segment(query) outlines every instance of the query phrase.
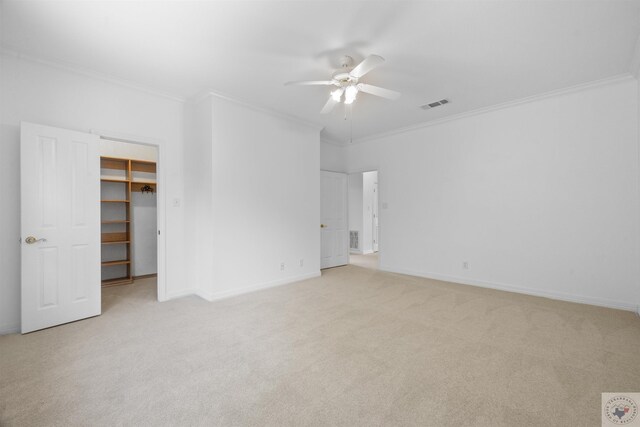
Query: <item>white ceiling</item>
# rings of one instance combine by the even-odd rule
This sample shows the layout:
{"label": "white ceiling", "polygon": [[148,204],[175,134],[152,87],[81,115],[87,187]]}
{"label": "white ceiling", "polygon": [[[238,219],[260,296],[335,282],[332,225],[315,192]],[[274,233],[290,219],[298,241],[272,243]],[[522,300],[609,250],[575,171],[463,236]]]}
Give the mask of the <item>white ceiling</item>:
{"label": "white ceiling", "polygon": [[[350,140],[351,122],[343,120],[344,111],[338,107],[328,116],[318,114],[328,97],[329,87],[284,87],[283,83],[290,80],[327,79],[343,53],[351,55],[358,61],[373,53],[386,57],[387,62],[361,80],[404,93],[398,101],[389,101],[360,93],[354,109],[352,135],[354,140],[427,121],[628,72],[640,31],[640,1],[433,1],[411,2],[301,1],[219,2],[25,1],[3,1],[2,6],[1,38],[3,48],[124,79],[186,98],[211,90],[299,117],[324,126],[323,138],[343,142]],[[452,103],[426,112],[417,106],[447,97]]]}

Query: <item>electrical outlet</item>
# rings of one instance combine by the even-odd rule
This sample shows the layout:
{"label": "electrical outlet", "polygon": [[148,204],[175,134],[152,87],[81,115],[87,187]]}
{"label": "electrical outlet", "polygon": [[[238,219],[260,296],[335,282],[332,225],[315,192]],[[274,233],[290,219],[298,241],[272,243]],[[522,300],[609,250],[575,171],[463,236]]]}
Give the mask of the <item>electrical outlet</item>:
{"label": "electrical outlet", "polygon": [[304,259],[300,259],[300,267],[303,267],[304,265]]}
{"label": "electrical outlet", "polygon": [[469,269],[469,265],[467,261],[464,261],[462,264],[462,268],[465,269]]}
{"label": "electrical outlet", "polygon": [[283,271],[285,270],[285,264],[284,262],[280,264],[280,270]]}

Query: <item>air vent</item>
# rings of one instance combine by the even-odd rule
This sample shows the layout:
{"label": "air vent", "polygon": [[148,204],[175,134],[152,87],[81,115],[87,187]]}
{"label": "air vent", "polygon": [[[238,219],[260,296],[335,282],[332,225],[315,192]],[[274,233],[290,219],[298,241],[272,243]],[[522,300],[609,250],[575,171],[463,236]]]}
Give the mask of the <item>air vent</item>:
{"label": "air vent", "polygon": [[359,249],[359,231],[355,231],[351,230],[350,233],[350,249]]}
{"label": "air vent", "polygon": [[442,99],[442,100],[427,104],[420,106],[419,108],[426,110],[431,109],[448,103],[450,102],[446,99]]}

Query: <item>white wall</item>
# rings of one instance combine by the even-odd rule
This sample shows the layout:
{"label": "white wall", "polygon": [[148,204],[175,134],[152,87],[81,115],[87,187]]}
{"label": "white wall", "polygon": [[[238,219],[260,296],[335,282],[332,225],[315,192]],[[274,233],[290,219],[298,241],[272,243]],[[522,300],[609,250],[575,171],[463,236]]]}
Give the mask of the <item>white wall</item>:
{"label": "white wall", "polygon": [[133,238],[131,246],[132,254],[132,273],[134,277],[155,274],[157,273],[157,193],[143,193],[139,191],[132,191],[131,198],[131,212],[132,218],[131,227],[131,231]]}
{"label": "white wall", "polygon": [[639,279],[639,217],[638,89],[636,80],[629,77],[516,105],[413,130],[350,146],[348,150],[349,171],[378,169],[380,176],[380,267],[386,270],[634,310],[640,304]]}
{"label": "white wall", "polygon": [[[187,161],[206,156],[201,165],[211,164],[211,176],[207,176],[199,167],[191,166],[186,169],[188,184],[199,187],[198,191],[187,190],[187,215],[196,221],[201,215],[198,210],[211,215],[202,220],[212,225],[210,229],[190,231],[187,237],[191,242],[199,233],[202,239],[192,249],[201,259],[191,264],[202,296],[212,300],[319,275],[320,248],[319,231],[320,216],[319,205],[319,189],[320,153],[319,130],[268,112],[215,96],[209,96],[189,109],[200,129],[187,139]],[[201,119],[210,109],[210,121]],[[285,263],[285,269],[281,271],[281,263]]]}
{"label": "white wall", "polygon": [[190,244],[186,246],[187,260],[186,279],[199,290],[204,289],[213,282],[213,269],[211,259],[213,253],[212,198],[212,160],[212,136],[213,118],[211,97],[208,96],[187,104],[185,112],[185,234]]}
{"label": "white wall", "polygon": [[183,190],[183,103],[97,78],[63,69],[2,54],[0,68],[0,192],[2,200],[0,230],[0,333],[18,330],[20,314],[20,247],[18,241],[20,236],[19,203],[20,173],[19,166],[19,121],[26,121],[86,132],[96,129],[137,137],[160,140],[166,156],[165,181],[167,196],[166,216],[165,232],[167,264],[166,277],[166,294],[168,298],[188,293],[190,285],[184,280],[183,210],[181,206],[173,206],[173,200],[181,201]]}
{"label": "white wall", "polygon": [[358,249],[350,249],[350,252],[357,253],[362,253],[363,215],[363,174],[359,172],[348,175],[348,205],[349,227],[349,231],[358,231],[359,234]]}
{"label": "white wall", "polygon": [[375,184],[377,181],[377,171],[363,172],[363,189],[362,194],[363,200],[362,204],[363,230],[362,237],[363,241],[362,244],[362,249],[365,254],[373,252],[373,205],[374,197],[373,192]]}
{"label": "white wall", "polygon": [[342,147],[324,141],[320,141],[320,166],[321,170],[347,173],[347,157],[346,148]]}

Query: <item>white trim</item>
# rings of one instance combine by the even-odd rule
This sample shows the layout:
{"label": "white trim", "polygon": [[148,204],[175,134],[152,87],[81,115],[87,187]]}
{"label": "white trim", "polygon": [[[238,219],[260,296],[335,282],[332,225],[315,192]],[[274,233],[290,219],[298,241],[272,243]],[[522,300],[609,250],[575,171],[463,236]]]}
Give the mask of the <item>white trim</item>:
{"label": "white trim", "polygon": [[166,175],[166,145],[160,139],[131,135],[110,131],[92,129],[91,133],[97,135],[102,139],[153,146],[157,149],[156,178],[158,184],[157,191],[157,228],[159,232],[157,236],[157,299],[161,302],[171,299],[167,290],[167,261],[166,240],[167,228],[166,224],[167,210]]}
{"label": "white trim", "polygon": [[20,325],[18,324],[7,324],[0,326],[0,336],[3,335],[18,333],[20,332]]}
{"label": "white trim", "polygon": [[627,73],[603,79],[580,84],[535,95],[469,111],[404,127],[399,128],[356,139],[352,141],[352,144],[358,144],[409,132],[444,123],[487,113],[537,101],[557,96],[574,93],[592,88],[628,81],[634,78],[631,74]]}
{"label": "white trim", "polygon": [[486,288],[516,293],[576,303],[598,306],[635,312],[638,310],[638,306],[632,303],[601,298],[576,295],[535,289],[505,284],[473,279],[452,276],[429,272],[420,272],[404,269],[398,269],[380,265],[378,270],[387,272],[396,273],[431,279],[449,282],[456,284],[476,286]]}
{"label": "white trim", "polygon": [[636,42],[633,54],[630,63],[629,68],[630,72],[636,79],[640,79],[640,35],[636,41]]}
{"label": "white trim", "polygon": [[372,168],[368,167],[364,167],[366,168],[359,168],[355,170],[348,172],[348,175],[355,174],[359,174],[369,172],[379,171],[379,167]]}
{"label": "white trim", "polygon": [[350,248],[349,250],[349,254],[361,255],[364,253],[361,250],[357,249]]}
{"label": "white trim", "polygon": [[142,145],[150,145],[157,146],[161,145],[164,141],[160,139],[142,136],[123,133],[116,132],[107,130],[95,129],[91,129],[90,133],[100,136],[100,138],[114,141],[137,144]]}
{"label": "white trim", "polygon": [[200,289],[196,291],[196,295],[210,302],[224,299],[261,290],[280,286],[313,278],[320,277],[321,275],[320,270],[315,272],[309,273],[260,283],[248,286],[238,289],[234,289],[212,293]]}
{"label": "white trim", "polygon": [[327,136],[321,136],[320,139],[321,142],[324,143],[337,147],[342,148],[346,148],[346,143],[326,137]]}
{"label": "white trim", "polygon": [[[319,132],[324,128],[324,126],[301,118],[290,114],[281,112],[266,106],[260,105],[235,97],[218,92],[212,91],[208,91],[206,95],[210,95],[217,98],[237,104],[250,109],[270,115],[274,117],[294,122],[310,128]],[[203,97],[199,97],[196,99],[200,99]]]}
{"label": "white trim", "polygon": [[185,289],[187,290],[183,290],[165,295],[166,298],[162,301],[167,301],[184,297],[191,296],[199,296],[198,291],[197,289]]}
{"label": "white trim", "polygon": [[25,54],[10,48],[5,45],[0,45],[0,54],[13,57],[17,59],[24,60],[65,71],[117,85],[174,101],[182,103],[186,102],[186,98],[175,95],[128,80],[112,76],[89,69],[80,67],[75,65],[67,64],[61,62],[48,60]]}

